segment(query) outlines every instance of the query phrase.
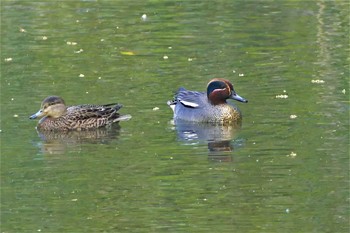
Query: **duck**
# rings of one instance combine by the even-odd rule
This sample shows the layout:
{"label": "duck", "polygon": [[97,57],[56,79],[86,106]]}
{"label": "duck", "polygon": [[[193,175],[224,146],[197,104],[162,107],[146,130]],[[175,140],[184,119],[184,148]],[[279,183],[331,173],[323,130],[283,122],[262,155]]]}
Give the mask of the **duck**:
{"label": "duck", "polygon": [[123,107],[121,104],[115,103],[100,105],[96,105],[86,104],[74,106],[66,106],[65,102],[60,96],[49,96],[43,100],[39,111],[28,118],[33,119],[41,118],[37,126],[37,130],[52,131],[86,130],[99,128],[130,119],[131,115],[119,115],[118,110]]}
{"label": "duck", "polygon": [[193,122],[230,123],[230,122],[234,123],[242,120],[242,114],[238,107],[232,104],[227,102],[228,99],[232,99],[246,104],[248,100],[238,95],[235,91],[232,84],[229,80],[221,78],[215,78],[210,80],[207,86],[207,92],[190,91],[182,87],[178,89],[173,100],[167,102],[168,106],[173,110],[173,117],[175,121],[179,120]]}

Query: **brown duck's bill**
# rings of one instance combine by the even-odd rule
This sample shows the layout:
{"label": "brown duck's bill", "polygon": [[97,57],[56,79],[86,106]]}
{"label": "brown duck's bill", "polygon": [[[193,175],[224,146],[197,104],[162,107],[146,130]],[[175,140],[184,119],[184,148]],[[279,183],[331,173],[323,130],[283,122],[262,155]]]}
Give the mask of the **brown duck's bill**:
{"label": "brown duck's bill", "polygon": [[29,119],[35,119],[41,116],[42,116],[42,110],[39,110],[38,112],[30,116]]}
{"label": "brown duck's bill", "polygon": [[236,100],[240,102],[246,103],[249,101],[235,93],[231,95],[231,99],[232,99]]}

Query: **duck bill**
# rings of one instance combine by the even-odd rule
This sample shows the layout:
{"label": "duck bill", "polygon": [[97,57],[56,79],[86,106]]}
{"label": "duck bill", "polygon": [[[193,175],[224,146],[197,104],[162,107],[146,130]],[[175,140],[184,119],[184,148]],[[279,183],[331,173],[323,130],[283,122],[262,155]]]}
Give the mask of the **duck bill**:
{"label": "duck bill", "polygon": [[244,98],[235,93],[234,92],[231,96],[231,100],[232,99],[236,100],[240,102],[246,103],[249,101]]}
{"label": "duck bill", "polygon": [[39,117],[42,117],[43,115],[43,114],[42,110],[39,110],[38,112],[30,116],[29,119],[35,119]]}

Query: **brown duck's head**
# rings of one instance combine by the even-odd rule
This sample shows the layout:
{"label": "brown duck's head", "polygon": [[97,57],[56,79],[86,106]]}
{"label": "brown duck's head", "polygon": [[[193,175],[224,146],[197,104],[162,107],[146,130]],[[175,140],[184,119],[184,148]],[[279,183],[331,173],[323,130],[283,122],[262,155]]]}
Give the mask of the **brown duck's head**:
{"label": "brown duck's head", "polygon": [[40,110],[36,113],[34,114],[29,117],[31,119],[41,118],[45,116],[48,117],[57,118],[61,116],[65,113],[67,109],[64,101],[61,97],[55,96],[50,96],[46,98],[42,102]]}

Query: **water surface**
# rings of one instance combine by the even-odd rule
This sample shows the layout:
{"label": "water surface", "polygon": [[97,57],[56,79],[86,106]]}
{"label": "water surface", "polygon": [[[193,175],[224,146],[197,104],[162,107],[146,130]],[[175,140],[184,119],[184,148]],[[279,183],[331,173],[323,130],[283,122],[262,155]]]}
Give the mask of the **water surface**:
{"label": "water surface", "polygon": [[[1,232],[214,232],[349,232],[349,5],[348,1],[321,1],[175,1],[62,1],[56,2],[2,1],[1,10]],[[250,100],[248,104],[236,103],[243,113],[242,128],[217,128],[173,125],[171,110],[166,104],[180,85],[192,90],[205,91],[207,82],[216,76],[231,79],[238,94]],[[68,135],[39,135],[35,129],[36,122],[27,118],[39,109],[41,101],[49,95],[61,95],[68,105],[88,103],[99,104],[117,102],[123,103],[122,114],[131,114],[133,118],[117,127],[86,133],[72,133]],[[217,140],[206,137],[212,133]]]}

